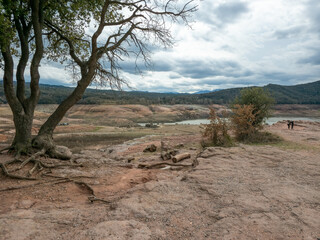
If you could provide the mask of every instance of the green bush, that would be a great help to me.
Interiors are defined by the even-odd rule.
[[[261,88],[253,87],[255,88],[249,88],[243,89],[240,93],[240,97],[236,98],[232,107],[233,114],[231,118],[231,122],[232,122],[236,139],[239,141],[250,143],[264,143],[275,142],[280,141],[278,137],[266,132],[258,132],[263,128],[263,124],[267,118],[270,114],[270,107],[274,104],[274,100],[269,93]]]
[[[274,98],[271,97],[270,93],[262,88],[254,87],[252,88],[246,88],[240,91],[240,96],[236,98],[234,102],[234,106],[237,105],[252,105],[252,113],[255,117],[255,119],[252,123],[252,126],[256,128],[257,127],[261,126],[270,115],[270,111],[271,107],[275,102]]]

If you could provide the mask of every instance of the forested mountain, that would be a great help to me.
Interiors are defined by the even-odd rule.
[[[233,100],[239,93],[242,88],[233,88],[202,94],[185,94],[163,93],[157,93],[133,91],[130,92],[107,90],[87,89],[83,99],[78,103],[83,104],[215,104],[224,104],[231,103]],[[272,84],[262,87],[268,90],[275,99],[277,104],[320,104],[320,81],[316,81],[316,82],[291,86],[285,86]],[[72,92],[73,88],[59,86],[41,84],[40,87],[41,91],[40,104],[49,104],[60,103]],[[6,101],[3,90],[3,84],[0,80],[0,103],[6,103]]]

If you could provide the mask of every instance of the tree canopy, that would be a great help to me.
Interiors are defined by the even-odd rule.
[[[87,87],[94,81],[99,84],[119,88],[127,82],[121,78],[119,61],[127,61],[134,56],[136,62],[140,61],[147,66],[150,62],[149,48],[153,44],[158,44],[165,47],[172,46],[173,40],[169,26],[172,22],[180,22],[188,25],[189,17],[197,9],[193,1],[153,0],[60,0],[56,1],[40,0],[1,0],[0,5],[0,32],[1,62],[4,70],[3,81],[5,95],[8,103],[13,113],[16,132],[11,148],[15,150],[18,154],[28,152],[30,148],[39,148],[53,156],[60,156],[57,152],[52,137],[53,131],[68,110],[81,99]],[[40,77],[39,68],[43,58],[63,64],[71,69],[77,85],[70,94],[57,108],[40,129],[36,137],[32,139],[31,130],[35,107],[39,100],[40,92],[39,83]],[[30,95],[26,96],[25,77],[27,68],[30,74]],[[16,88],[13,81],[16,80]]]

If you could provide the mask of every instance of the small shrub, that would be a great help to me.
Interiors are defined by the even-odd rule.
[[[231,121],[233,125],[234,130],[236,139],[239,141],[243,141],[248,138],[249,138],[258,130],[256,126],[254,126],[254,125],[256,118],[256,114],[253,113],[254,107],[253,105],[234,105],[233,110],[232,108],[233,114],[231,118]]]
[[[233,112],[233,116],[231,117],[231,121],[233,124],[236,140],[247,143],[276,143],[281,141],[280,137],[268,132],[261,132],[258,130],[262,129],[262,125],[255,125],[257,113],[254,113],[254,105],[234,105]]]
[[[232,140],[229,134],[228,133],[229,127],[227,121],[218,117],[214,109],[211,106],[210,111],[210,123],[205,125],[204,126],[204,131],[202,134],[203,138],[201,142],[202,147],[215,146],[231,146],[232,144]]]

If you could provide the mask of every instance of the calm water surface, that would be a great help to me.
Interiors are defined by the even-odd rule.
[[[320,118],[310,117],[271,117],[266,120],[266,123],[270,125],[280,121],[287,120],[295,121],[302,120],[307,121],[320,122]],[[183,124],[198,125],[202,124],[206,124],[210,123],[210,120],[206,119],[197,119],[195,120],[188,120],[170,123],[164,123],[164,125],[168,125]],[[139,123],[140,126],[145,126],[146,123]]]

